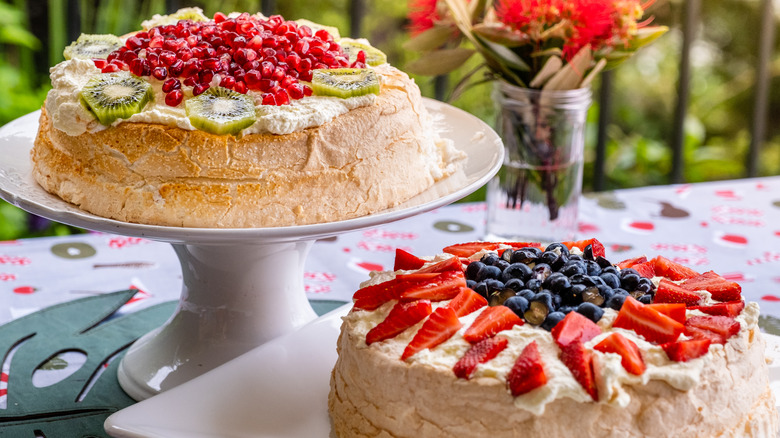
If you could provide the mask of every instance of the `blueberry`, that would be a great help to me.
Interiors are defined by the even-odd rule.
[[[620,279],[621,287],[627,290],[635,290],[639,282],[641,277],[637,274],[633,274],[629,273],[630,274],[623,275],[623,271],[621,271]]]
[[[494,266],[485,265],[481,270],[479,270],[474,278],[476,282],[483,281],[487,279],[497,279],[501,278],[501,270]]]
[[[613,290],[614,294],[618,294],[626,296],[630,293],[626,290],[622,288],[614,288]]]
[[[562,307],[561,305],[557,311],[562,313],[567,314],[576,309],[576,307],[568,306],[563,305]]]
[[[539,264],[540,263],[544,263],[548,265],[552,265],[554,261],[555,261],[560,257],[558,253],[548,251],[543,253],[542,254],[538,259]]]
[[[582,293],[582,301],[593,304],[597,306],[601,306],[604,302],[604,297],[601,293],[598,286],[588,286]]]
[[[570,254],[569,256],[569,260],[572,261],[584,261],[584,259],[581,255],[577,254]]]
[[[529,309],[524,314],[525,320],[531,324],[536,325],[540,325],[545,319],[550,312],[554,311],[553,296],[548,292],[544,291],[536,294],[529,302]]]
[[[611,262],[604,257],[602,256],[598,256],[595,260],[596,262],[602,269],[607,267],[612,266]]]
[[[607,307],[619,311],[622,307],[625,300],[628,295],[625,295],[616,293],[605,302],[605,307]]]
[[[571,286],[571,288],[561,294],[562,300],[563,305],[575,306],[579,305],[582,301],[582,293],[586,290],[586,286],[582,284],[576,284]]]
[[[553,302],[553,306],[551,310],[557,309],[561,306],[562,302],[562,298],[560,295],[551,293]]]
[[[606,285],[606,283],[604,279],[599,276],[589,276],[589,281],[585,281],[584,284],[588,285],[589,283],[594,286],[605,285]]]
[[[552,274],[552,269],[548,264],[542,263],[537,263],[532,270],[532,276],[540,281],[544,281],[548,276]]]
[[[498,255],[496,253],[490,252],[485,254],[484,254],[480,260],[482,262],[486,264],[486,265],[493,266],[499,259]]]
[[[611,266],[603,267],[602,269],[602,273],[611,273],[617,275],[618,275],[618,270],[615,266],[609,265]]]
[[[561,243],[550,243],[545,250],[546,252],[550,252],[556,250],[554,249],[558,249],[560,254],[562,254],[568,256],[570,252],[568,248],[569,247],[567,247]]]
[[[553,293],[560,294],[564,292],[572,287],[570,283],[568,278],[564,275],[560,273],[554,273],[547,278],[543,283],[543,287],[550,289]]]
[[[653,301],[653,296],[650,294],[644,294],[637,300],[640,302],[644,304],[651,304]]]
[[[525,248],[521,248],[530,252],[536,257],[538,258],[542,253],[543,251],[540,249],[536,247],[523,247]]]
[[[601,268],[596,262],[591,260],[587,260],[585,263],[586,268],[588,276],[589,275],[599,275],[601,272]]]
[[[621,280],[627,275],[631,274],[639,276],[639,272],[632,268],[624,268],[619,271],[619,276]]]
[[[583,251],[583,256],[585,260],[594,260],[592,245],[587,245]]]
[[[527,289],[529,289],[535,292],[537,292],[541,290],[542,285],[542,281],[538,279],[534,278],[527,280],[525,285]]]
[[[572,262],[571,260],[565,264],[560,271],[560,272],[569,277],[576,275],[581,275],[586,273],[587,271],[584,263],[575,261],[576,262]]]
[[[466,286],[471,289],[475,289],[477,282],[471,279],[467,279],[466,282]]]
[[[558,271],[565,265],[568,260],[568,256],[562,254],[551,263],[551,267],[554,271]]]
[[[510,263],[502,259],[498,259],[494,265],[494,266],[498,268],[503,272],[509,265],[510,267]]]
[[[575,284],[583,284],[589,277],[585,274],[575,274],[569,277],[569,279],[570,283],[574,285]]]
[[[604,314],[604,310],[600,307],[592,303],[584,302],[578,306],[576,310],[577,312],[586,317],[595,323],[599,321]]]
[[[544,321],[542,323],[540,327],[548,331],[552,330],[552,328],[556,326],[560,321],[564,319],[565,314],[559,311],[555,311],[548,314]]]
[[[600,278],[604,281],[606,285],[612,288],[620,287],[620,280],[616,274],[607,272],[605,274],[603,270]]]
[[[511,297],[514,297],[516,293],[514,290],[507,288],[499,291],[492,292],[488,301],[489,306],[494,306],[503,305],[505,301]]]
[[[512,249],[507,249],[503,251],[501,255],[501,259],[509,263],[511,263],[511,258],[514,252],[514,250]]]
[[[503,305],[507,307],[511,310],[517,315],[522,318],[524,313],[528,310],[529,306],[529,301],[524,297],[516,295],[507,299],[506,300]]]
[[[475,286],[472,289],[477,293],[485,298],[488,298],[489,294],[488,286],[487,286],[485,282],[477,282]]]
[[[602,287],[598,287],[600,295],[603,297],[604,301],[605,302],[609,300],[614,294],[615,296],[615,289],[606,286]],[[602,305],[603,307],[603,302]]]
[[[522,263],[526,264],[535,263],[537,258],[537,254],[527,249],[522,249],[514,251],[510,259],[510,263],[514,264],[515,263]]]
[[[655,287],[651,280],[647,278],[640,278],[640,279],[637,285],[634,289],[634,290],[643,292],[644,293],[649,293],[655,290]]]
[[[502,275],[502,280],[507,281],[511,278],[516,278],[521,280],[524,282],[531,278],[532,272],[531,268],[527,265],[522,263],[513,263],[508,266],[504,271]]]
[[[493,279],[486,279],[484,283],[486,284],[489,293],[488,295],[493,292],[505,289],[505,284],[499,280]]]
[[[465,273],[466,279],[476,279],[478,272],[482,270],[486,265],[480,261],[476,261],[469,263],[466,269]]]
[[[505,287],[508,288],[515,290],[516,292],[522,290],[525,286],[524,282],[521,280],[517,278],[510,278],[509,280],[505,281]]]
[[[537,293],[529,289],[520,289],[522,290],[518,291],[516,295],[519,296],[526,298],[526,300],[530,300]]]

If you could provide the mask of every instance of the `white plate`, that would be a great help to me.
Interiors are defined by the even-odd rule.
[[[327,409],[330,372],[337,358],[335,348],[342,318],[352,305],[345,305],[323,316],[293,333],[275,339],[206,374],[166,392],[117,412],[108,418],[105,424],[108,434],[117,438],[271,438],[328,438],[331,430]],[[778,401],[780,393],[780,337],[764,334],[767,344],[767,356],[774,361],[770,365],[770,382]]]
[[[452,106],[427,98],[424,105],[436,119],[436,127],[442,137],[452,140],[456,148],[466,153],[468,157],[464,170],[441,181],[421,194],[394,208],[366,216],[342,221],[311,225],[265,228],[235,228],[229,229],[168,227],[122,222],[93,215],[46,192],[34,181],[29,154],[38,128],[39,110],[6,124],[0,130],[0,198],[29,212],[63,223],[88,229],[175,243],[196,244],[262,242],[266,243],[316,239],[362,228],[371,227],[406,218],[447,205],[464,197],[486,184],[499,169],[503,161],[504,149],[500,138],[489,126],[473,115]]]

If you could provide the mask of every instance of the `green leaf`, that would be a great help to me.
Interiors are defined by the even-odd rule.
[[[403,49],[411,51],[421,51],[423,52],[432,51],[440,48],[455,35],[451,27],[435,26],[415,36],[408,40],[403,44]]]
[[[476,51],[464,48],[455,48],[453,49],[445,49],[428,52],[421,58],[407,64],[406,69],[412,73],[422,75],[435,76],[448,73],[463,65]]]
[[[0,43],[10,44],[29,48],[30,49],[35,50],[39,49],[41,45],[39,40],[31,33],[21,27],[15,26],[4,26],[0,28]]]
[[[507,47],[517,47],[528,43],[528,38],[522,34],[513,31],[504,25],[479,23],[473,26],[473,32],[481,37],[485,40]]]
[[[103,423],[108,415],[135,402],[119,388],[116,373],[123,350],[142,335],[161,325],[173,313],[176,302],[165,303],[122,316],[108,319],[114,312],[136,294],[135,289],[85,298],[49,307],[0,326],[0,358],[7,358],[11,350],[17,348],[10,363],[6,409],[0,410],[0,436],[32,436],[31,431],[40,430],[46,437],[107,437],[103,429]],[[50,358],[68,349],[86,353],[86,362],[66,379],[46,387],[36,387],[32,382],[33,372]],[[92,378],[112,356],[111,362],[94,382]],[[89,383],[94,384],[87,393],[86,388]]]

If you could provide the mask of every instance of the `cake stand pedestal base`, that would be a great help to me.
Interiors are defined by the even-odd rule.
[[[296,241],[283,243],[212,245],[172,244],[182,266],[183,288],[179,304],[173,316],[161,327],[143,337],[131,346],[119,366],[118,377],[121,386],[134,400],[143,400],[194,378],[280,335],[291,332],[317,318],[304,293],[303,280],[304,261],[314,241]]]

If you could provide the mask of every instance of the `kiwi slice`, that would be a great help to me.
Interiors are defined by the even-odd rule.
[[[334,39],[338,41],[341,37],[338,28],[331,26],[324,25],[317,23],[304,19],[299,19],[294,21],[299,25],[302,26],[304,25],[312,29],[313,32],[323,29],[332,35]]]
[[[162,15],[156,14],[150,19],[142,22],[142,28],[148,30],[153,27],[165,25],[171,25],[175,24],[180,20],[203,21],[209,20],[209,18],[205,16],[202,9],[198,7],[181,8],[174,13],[167,15]]]
[[[77,58],[90,59],[95,59],[97,58],[104,59],[112,52],[120,48],[123,44],[120,38],[114,35],[108,34],[81,34],[78,39],[64,49],[63,55],[66,60]]]
[[[104,125],[109,125],[119,118],[125,119],[141,111],[147,103],[154,99],[151,85],[147,82],[126,72],[116,72],[118,73],[99,74],[90,78],[80,93],[80,99],[83,105]]]
[[[364,95],[373,93],[378,95],[380,92],[380,82],[378,77],[374,70],[366,68],[362,69],[354,68],[340,68],[336,69],[317,69],[313,70],[312,81],[312,89],[314,94],[324,96],[333,96],[342,98],[346,98]]]
[[[236,134],[255,123],[256,119],[254,102],[251,97],[222,87],[211,87],[201,94],[186,101],[185,105],[187,115],[192,125],[201,130],[217,135],[230,134]]]
[[[364,51],[366,56],[366,64],[372,66],[378,66],[387,63],[387,58],[384,53],[370,45],[350,38],[341,38],[338,42],[342,49],[349,56],[350,64],[356,60],[359,51]]]

